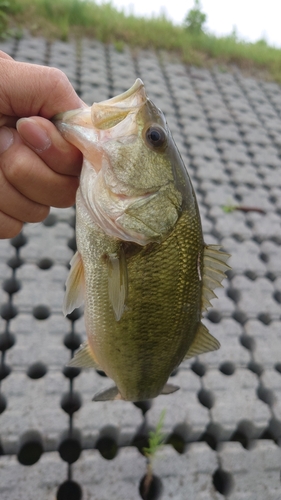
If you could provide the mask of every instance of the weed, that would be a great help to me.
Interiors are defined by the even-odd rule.
[[[184,25],[185,24],[187,30],[194,34],[198,34],[203,32],[203,26],[206,22],[207,18],[206,14],[201,11],[201,5],[199,0],[194,0],[194,6],[188,13],[185,19]]]
[[[144,489],[144,498],[148,497],[148,493],[152,482],[153,476],[153,462],[157,453],[163,446],[166,437],[162,430],[166,412],[165,408],[161,413],[155,431],[150,431],[149,434],[148,447],[143,447],[143,452],[147,459],[147,469],[143,487]]]

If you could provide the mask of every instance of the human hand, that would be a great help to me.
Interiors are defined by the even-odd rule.
[[[64,140],[54,125],[48,120],[57,113],[86,106],[77,95],[64,73],[57,69],[14,61],[11,57],[0,51],[0,238],[11,238],[20,232],[24,222],[40,222],[48,215],[50,206],[61,207],[71,206],[74,202],[82,161],[82,155],[75,147]]]

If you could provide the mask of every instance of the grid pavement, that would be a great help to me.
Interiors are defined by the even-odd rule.
[[[17,60],[59,67],[64,71],[80,96],[90,105],[126,90],[139,75],[144,81],[149,97],[163,110],[191,177],[198,198],[206,243],[220,243],[232,255],[230,262],[232,269],[204,321],[222,346],[220,350],[183,363],[171,378],[182,388],[177,393],[138,404],[127,402],[102,402],[94,404],[91,400],[96,391],[108,386],[108,380],[100,372],[65,368],[72,353],[86,337],[82,311],[78,309],[67,318],[63,318],[61,308],[69,262],[75,250],[74,209],[54,209],[42,224],[26,225],[18,238],[0,241],[0,348],[1,352],[0,377],[0,500],[125,500],[138,500],[147,463],[141,451],[147,443],[148,432],[156,427],[162,409],[166,410],[164,425],[166,443],[154,460],[154,482],[149,498],[167,500],[281,500],[281,438],[281,230],[281,88],[278,84],[246,78],[237,71],[230,73],[188,67],[162,53],[125,48],[123,53],[92,40],[53,42],[27,36],[21,39],[0,42],[0,48]],[[222,207],[232,205],[259,210],[225,212]]]

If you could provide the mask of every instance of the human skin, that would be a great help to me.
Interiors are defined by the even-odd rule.
[[[46,218],[51,206],[62,208],[70,206],[74,203],[82,161],[81,152],[63,138],[50,120],[56,113],[86,106],[77,95],[64,73],[57,69],[14,61],[10,56],[0,51],[0,238],[10,238],[16,236],[21,230],[24,222],[40,222]]]

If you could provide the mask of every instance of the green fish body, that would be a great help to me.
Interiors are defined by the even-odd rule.
[[[201,322],[202,313],[210,304],[210,299],[216,296],[212,290],[221,284],[229,255],[219,251],[219,247],[204,245],[199,211],[191,182],[163,115],[146,96],[143,84],[139,78],[132,88],[120,96],[84,109],[67,112],[55,117],[55,122],[64,137],[78,147],[85,156],[76,201],[77,218],[76,225],[77,251],[71,262],[71,270],[66,285],[64,312],[68,314],[85,300],[85,321],[88,340],[75,355],[69,366],[95,367],[101,369],[114,380],[116,386],[97,395],[94,400],[119,399],[138,401],[153,398],[160,394],[172,392],[178,388],[166,383],[170,374],[184,359],[219,348],[219,344]]]

